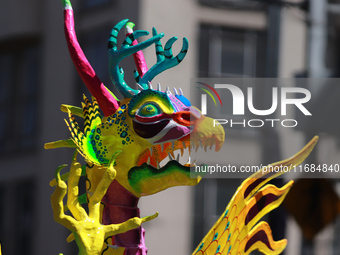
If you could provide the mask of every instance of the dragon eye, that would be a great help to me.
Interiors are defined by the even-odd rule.
[[[138,114],[139,116],[146,117],[152,117],[158,115],[162,113],[161,109],[156,105],[152,103],[146,103],[139,109]]]

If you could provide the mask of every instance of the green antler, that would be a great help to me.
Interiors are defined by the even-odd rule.
[[[148,82],[152,81],[154,77],[162,72],[179,64],[183,60],[186,55],[188,48],[189,44],[187,38],[183,37],[183,43],[182,48],[179,54],[174,58],[172,51],[172,46],[174,42],[179,38],[173,37],[166,42],[164,50],[159,39],[155,44],[156,47],[157,63],[149,69],[147,73],[145,73],[143,77],[139,78],[135,72],[135,78],[142,87],[147,87]],[[157,36],[157,32],[155,28],[153,28],[153,36]]]
[[[143,42],[136,45],[132,45],[133,41],[138,38],[149,34],[149,32],[142,30],[138,30],[127,36],[122,44],[121,48],[118,51],[117,44],[117,37],[120,30],[125,26],[129,19],[125,19],[120,22],[112,29],[108,43],[109,57],[109,62],[110,76],[113,83],[120,92],[126,99],[132,96],[132,94],[136,94],[140,91],[130,88],[126,83],[124,79],[124,74],[123,69],[119,67],[119,62],[124,58],[150,46],[152,44],[160,40],[164,35],[163,33],[154,35],[153,37]],[[146,83],[143,88],[148,89]]]

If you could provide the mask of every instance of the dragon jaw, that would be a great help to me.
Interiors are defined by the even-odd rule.
[[[216,127],[214,131],[208,129],[213,126],[211,125],[213,120],[202,115],[201,118],[195,121],[194,128],[191,134],[176,141],[168,142],[152,146],[143,151],[139,156],[136,163],[136,166],[131,168],[128,173],[128,178],[130,186],[136,191],[143,196],[150,195],[171,187],[184,185],[193,186],[199,183],[202,177],[200,175],[190,178],[190,169],[195,166],[195,162],[190,159],[191,153],[194,149],[196,153],[199,148],[206,150],[212,149],[215,144],[215,151],[219,151],[224,141],[224,130],[220,125]],[[188,153],[184,153],[186,149]]]

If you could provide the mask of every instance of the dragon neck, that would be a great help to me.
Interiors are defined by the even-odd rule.
[[[139,198],[135,196],[121,185],[115,179],[111,184],[106,194],[102,200],[105,205],[103,212],[103,224],[107,225],[120,223],[134,217],[140,217],[140,211],[138,205]],[[144,240],[144,236],[145,230],[141,227],[140,227],[118,235],[112,237],[112,244],[117,247],[124,247],[126,250],[126,255],[147,255],[147,249]]]

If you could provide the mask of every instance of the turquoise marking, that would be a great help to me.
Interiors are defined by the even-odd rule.
[[[98,149],[96,146],[103,142],[102,141],[99,133],[94,133],[94,138],[93,136],[91,137],[90,135],[90,139],[88,142],[89,144],[87,153],[91,156],[90,158],[95,161],[96,161],[101,164],[109,162],[108,161],[108,160],[104,158],[104,157],[106,153]],[[98,140],[98,144],[97,144],[96,140]],[[100,128],[99,130],[101,131]]]
[[[218,235],[218,233],[215,233],[215,234],[212,241],[215,241],[217,239]]]
[[[226,230],[229,228],[230,222],[228,221],[226,225],[225,231]]]
[[[229,211],[230,210],[227,210],[224,215],[224,217],[226,217]]]
[[[204,244],[203,242],[199,247],[197,251],[197,252],[201,250],[203,248]]]
[[[228,236],[227,243],[230,239],[231,235],[231,232]]]
[[[182,61],[186,54],[188,49],[189,44],[187,39],[183,37],[183,43],[181,51],[176,57],[173,57],[172,52],[172,45],[177,39],[177,37],[173,37],[169,39],[165,45],[164,56],[161,54],[157,54],[157,63],[149,69],[149,71],[145,73],[143,77],[141,77],[139,83],[143,86],[147,86],[147,81],[152,81],[154,77],[164,71],[177,65]],[[161,45],[161,43],[160,45],[159,41],[160,40],[156,41],[157,50],[163,53],[164,52],[159,49]],[[154,37],[157,36],[157,32],[154,28],[153,33]]]
[[[230,245],[228,251],[228,255],[230,251],[232,246]]]
[[[220,246],[219,244],[215,253],[216,254],[219,252],[221,247]]]

